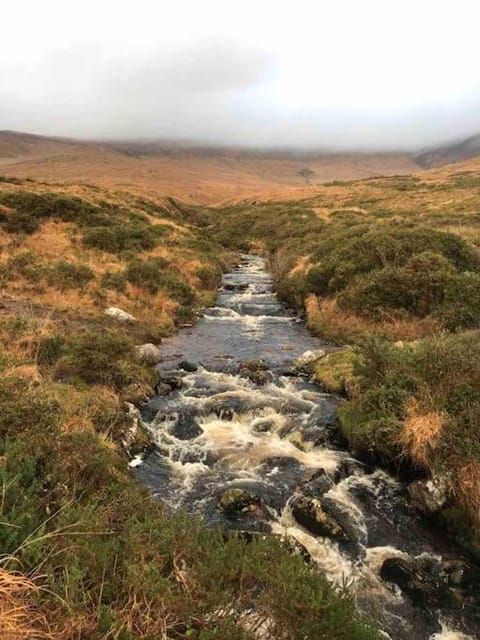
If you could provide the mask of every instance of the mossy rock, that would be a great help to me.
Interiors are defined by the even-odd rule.
[[[329,354],[315,364],[314,373],[314,379],[328,391],[333,393],[350,395],[354,392],[357,385],[357,381],[354,372],[355,364],[361,356],[357,352],[352,349],[346,349],[341,351],[337,351]]]
[[[239,487],[232,487],[234,488],[227,489],[220,494],[217,499],[220,510],[228,515],[238,514],[260,504],[260,498]]]

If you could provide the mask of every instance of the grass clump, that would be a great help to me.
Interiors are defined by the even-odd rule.
[[[70,338],[65,347],[65,354],[59,362],[56,374],[58,378],[76,380],[90,384],[103,384],[118,390],[135,381],[149,378],[148,371],[135,363],[135,347],[133,339],[129,336],[117,330],[104,329],[100,331],[88,331]]]
[[[478,426],[480,422],[480,337],[477,331],[460,334],[450,334],[409,343],[394,345],[384,341],[371,339],[363,345],[361,360],[357,361],[354,371],[358,383],[352,399],[340,406],[339,411],[343,432],[354,449],[380,455],[386,460],[408,461],[419,469],[447,478],[456,506],[470,523],[470,534],[480,546],[477,533],[480,525],[480,455]],[[465,467],[471,470],[468,478],[464,473]]]
[[[195,293],[191,285],[181,276],[180,272],[172,267],[169,262],[162,258],[148,258],[142,260],[138,259],[131,261],[127,266],[125,274],[127,280],[132,284],[148,291],[149,293],[154,294],[161,290],[165,290],[171,298],[183,306],[191,306],[195,301]]]
[[[80,264],[76,264],[65,261],[59,261],[54,266],[49,269],[47,277],[48,283],[61,291],[68,289],[83,289],[90,281],[94,279],[95,275],[91,268],[86,265]]]
[[[119,253],[127,251],[140,251],[152,249],[156,246],[155,235],[150,227],[144,225],[139,225],[121,226],[104,226],[94,227],[86,231],[83,239],[84,245],[112,253]]]

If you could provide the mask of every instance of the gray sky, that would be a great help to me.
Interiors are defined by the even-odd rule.
[[[416,148],[480,131],[479,0],[296,0],[292,3],[281,0],[128,0],[18,0],[2,5],[2,36],[0,40],[0,128],[48,134],[94,138],[165,137],[243,145],[348,148]]]

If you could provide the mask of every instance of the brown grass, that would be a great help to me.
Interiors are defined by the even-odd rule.
[[[406,409],[406,416],[400,433],[398,439],[400,445],[405,454],[413,460],[415,464],[425,468],[429,468],[433,453],[445,426],[446,420],[444,415],[437,411],[425,411],[418,402],[417,400],[412,398],[407,404]]]
[[[480,526],[480,462],[476,460],[464,461],[466,460],[459,460],[455,466],[455,481],[453,489],[458,500],[465,508],[477,530],[477,536],[480,536],[478,529]]]
[[[440,330],[439,324],[431,318],[400,318],[387,318],[379,322],[362,318],[350,312],[340,309],[335,300],[327,298],[322,299],[312,294],[307,298],[306,303],[307,322],[310,329],[316,333],[328,339],[343,343],[350,343],[355,342],[363,336],[374,333],[382,334],[392,341],[405,340],[415,340],[420,338],[437,334]]]
[[[94,184],[109,189],[125,190],[148,197],[176,196],[186,201],[200,203],[215,203],[242,199],[267,193],[281,198],[302,197],[315,190],[317,184],[334,180],[353,180],[381,174],[388,175],[418,171],[419,167],[408,154],[395,153],[335,154],[320,154],[314,158],[290,157],[284,154],[272,153],[258,154],[225,149],[210,153],[193,149],[169,153],[160,152],[136,158],[119,152],[105,144],[76,144],[44,138],[28,139],[22,134],[10,135],[0,134],[0,173],[63,183],[73,182]],[[309,186],[298,173],[307,164],[315,173]]]
[[[24,575],[10,572],[0,567],[0,639],[5,640],[45,640],[53,637],[48,630],[48,626],[45,616],[36,609],[31,597],[39,592],[38,587]]]

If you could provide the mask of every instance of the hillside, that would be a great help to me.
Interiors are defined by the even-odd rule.
[[[257,152],[234,149],[189,148],[176,145],[128,143],[91,143],[8,132],[0,132],[0,174],[63,183],[70,182],[92,184],[109,189],[116,189],[153,197],[174,196],[191,203],[214,203],[245,198],[267,193],[281,197],[289,197],[290,190],[303,187],[307,180],[311,185],[336,180],[360,179],[376,175],[391,175],[416,171],[419,167],[407,153],[388,153],[303,154],[283,152]],[[307,168],[313,172],[307,179],[299,174]]]
[[[267,256],[279,296],[306,317],[311,332],[351,348],[328,355],[310,370],[320,385],[343,396],[339,409],[341,435],[353,454],[386,466],[418,482],[442,479],[446,501],[429,516],[470,550],[479,551],[480,457],[478,452],[480,285],[480,161],[475,159],[420,173],[294,186],[280,181],[299,160],[269,158],[272,192],[223,206],[192,205],[160,195],[164,192],[145,174],[128,184],[115,181],[129,167],[152,163],[152,156],[128,156],[125,150],[51,139],[21,138],[3,135],[4,163],[0,180],[0,345],[0,473],[3,484],[0,578],[10,597],[0,614],[0,628],[16,640],[54,638],[58,640],[168,638],[255,640],[258,623],[251,610],[268,622],[266,637],[312,638],[319,632],[333,640],[376,640],[379,636],[357,611],[349,592],[335,590],[286,543],[267,536],[234,536],[204,529],[196,519],[169,513],[130,477],[128,461],[152,445],[137,421],[136,406],[155,394],[169,394],[180,383],[175,377],[159,378],[153,369],[162,339],[194,321],[199,308],[214,301],[222,270],[238,261],[238,252],[254,248]],[[228,187],[198,173],[200,156],[183,151],[173,160],[155,153],[153,161],[183,167],[174,187],[180,190],[188,159],[205,202],[214,202]],[[258,186],[260,180],[251,167],[267,160],[229,154],[230,170],[238,183],[238,193],[249,194],[245,174]],[[67,180],[62,172],[88,166],[88,156],[110,187]],[[30,169],[60,170],[54,181],[21,176]],[[130,316],[105,314],[110,307],[120,308]],[[215,156],[208,169],[227,161]]]
[[[415,160],[422,168],[429,168],[438,167],[447,164],[459,162],[480,156],[480,133],[463,140],[452,143],[430,148],[416,155]]]
[[[341,430],[353,451],[368,461],[377,460],[420,482],[427,476],[435,485],[444,482],[442,504],[425,510],[469,548],[480,551],[480,457],[478,449],[478,426],[480,422],[480,355],[479,350],[480,302],[480,161],[476,159],[419,174],[334,183],[310,190],[306,198],[287,202],[267,200],[221,208],[217,220],[217,236],[227,247],[245,249],[252,243],[263,248],[269,257],[279,296],[306,316],[310,330],[339,344],[349,344],[355,349],[328,356],[312,371],[318,381],[330,390],[344,394],[349,399],[339,406]]]

